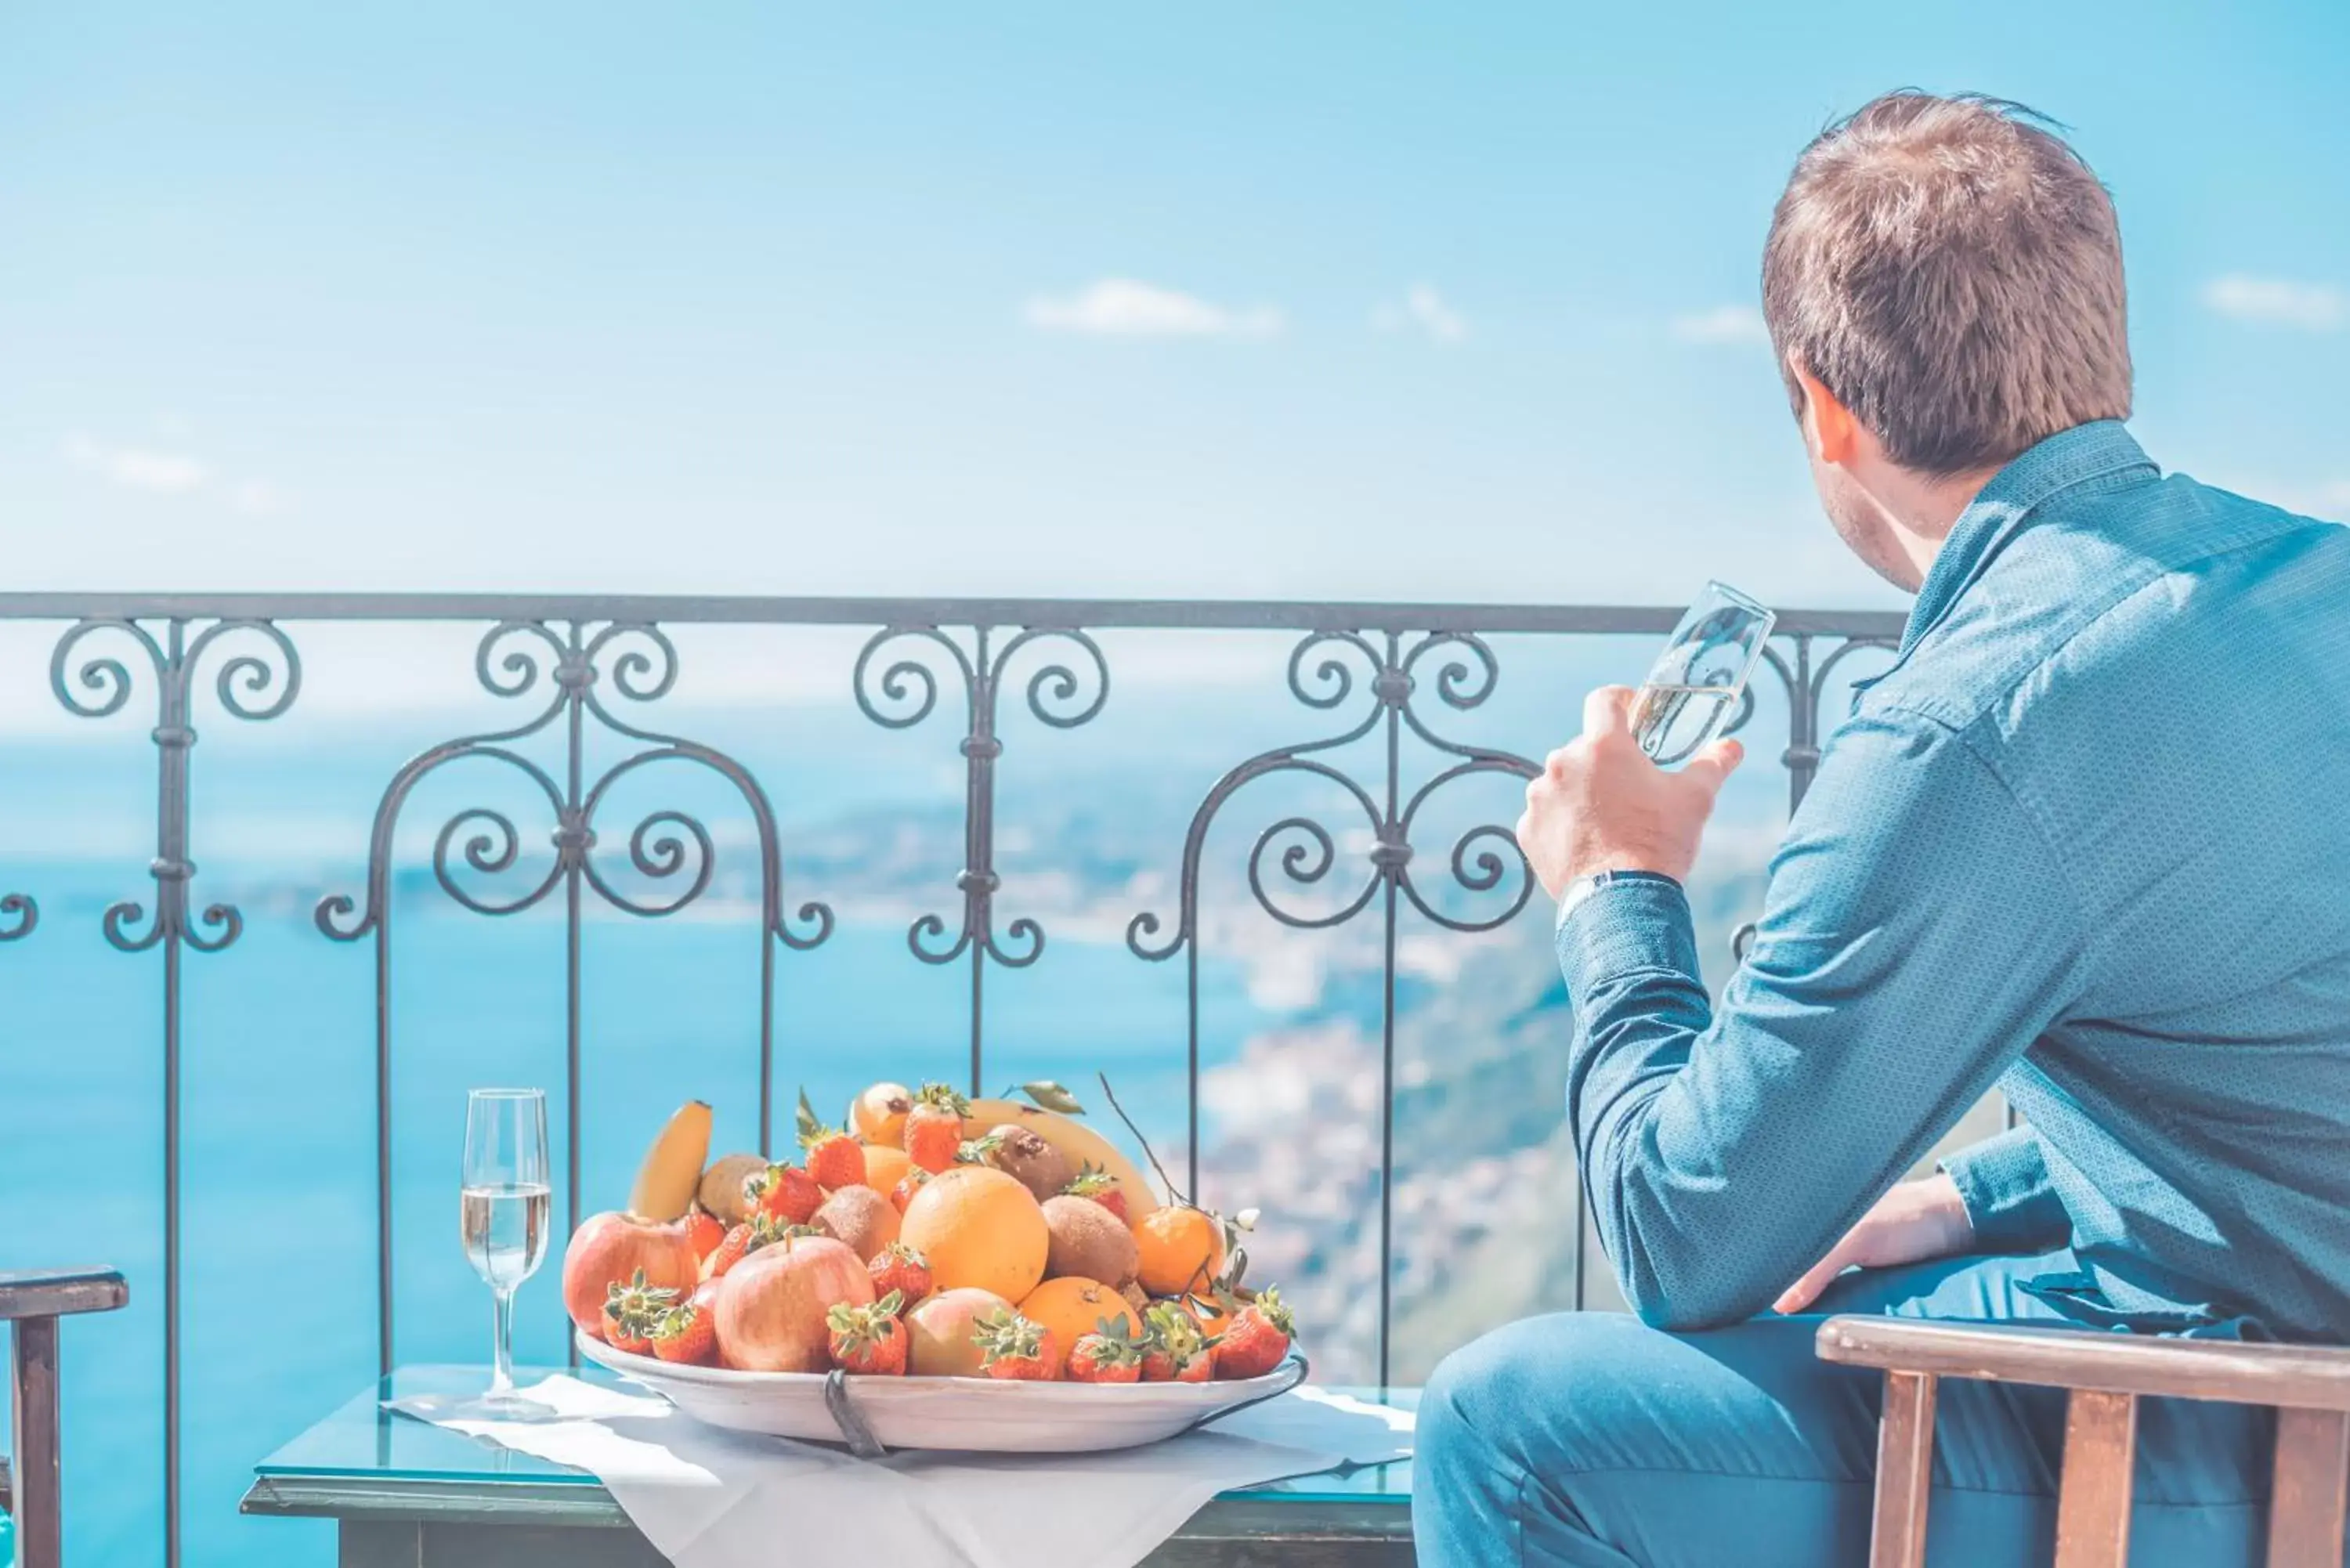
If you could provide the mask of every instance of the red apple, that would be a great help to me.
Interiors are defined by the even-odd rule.
[[[910,1335],[909,1371],[919,1376],[982,1376],[983,1354],[972,1341],[972,1332],[978,1319],[995,1310],[1011,1310],[1005,1299],[977,1287],[962,1287],[933,1293],[913,1306],[904,1318]]]
[[[602,1338],[602,1311],[610,1284],[629,1282],[640,1269],[649,1285],[677,1290],[681,1300],[695,1289],[700,1267],[682,1226],[652,1223],[619,1211],[592,1215],[576,1230],[567,1248],[563,1271],[563,1295],[571,1321],[595,1337]]]
[[[740,1370],[806,1373],[826,1371],[830,1364],[827,1312],[836,1303],[869,1304],[875,1300],[869,1271],[848,1246],[827,1236],[795,1236],[763,1248],[730,1271],[721,1281],[714,1316],[722,1366]]]

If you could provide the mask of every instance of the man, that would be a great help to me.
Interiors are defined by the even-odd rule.
[[[1722,741],[1675,774],[1653,767],[1630,739],[1625,689],[1594,693],[1584,730],[1529,787],[1519,842],[1562,909],[1555,945],[1575,1012],[1568,1104],[1593,1215],[1635,1317],[1591,1313],[1513,1324],[1448,1359],[1422,1402],[1414,1516],[1423,1564],[1807,1565],[1866,1561],[1879,1378],[1814,1358],[1818,1312],[1879,1312],[2241,1337],[2350,1339],[2350,533],[2159,472],[2123,428],[2131,399],[2119,237],[2107,193],[2065,144],[2008,104],[1901,93],[1875,100],[1805,151],[1777,208],[1763,259],[1763,305],[1825,509],[1844,541],[1918,600],[1892,668],[1859,691],[1775,860],[1757,940],[1716,1010],[1700,985],[1682,881],[1737,744]],[[1948,1380],[1941,1389],[1929,1560],[1950,1565],[2049,1560],[2064,1401],[2053,1391]],[[2149,1400],[2140,1413],[2133,1563],[2250,1564],[2262,1542],[2269,1425],[2238,1407]],[[1968,1108],[1997,1085],[2026,1124],[1895,1186]]]

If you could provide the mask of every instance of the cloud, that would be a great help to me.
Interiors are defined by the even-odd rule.
[[[76,434],[68,438],[63,451],[67,461],[78,469],[97,474],[114,484],[161,494],[182,494],[203,488],[210,477],[206,464],[186,454],[145,449],[107,446],[85,435]]]
[[[1372,311],[1372,324],[1377,330],[1390,333],[1416,327],[1430,341],[1443,347],[1458,344],[1469,336],[1469,322],[1430,286],[1419,284],[1409,289],[1401,302],[1382,302]]]
[[[2202,291],[2203,303],[2210,309],[2230,318],[2275,325],[2309,332],[2328,332],[2350,326],[2350,295],[2330,286],[2238,274],[2212,279]]]
[[[1669,333],[1676,341],[1705,345],[1746,344],[1769,344],[1769,334],[1761,312],[1752,306],[1729,304],[1703,311],[1675,316],[1669,324]]]
[[[1037,329],[1107,337],[1263,337],[1278,334],[1285,325],[1281,312],[1270,306],[1231,309],[1183,293],[1128,279],[1105,278],[1069,296],[1031,298],[1024,308],[1024,319]]]
[[[255,517],[271,515],[285,510],[289,501],[285,492],[270,479],[252,476],[216,484],[213,471],[206,462],[187,452],[106,443],[79,432],[68,436],[61,453],[71,466],[112,484],[161,496],[176,496],[204,493],[216,493],[238,514]]]

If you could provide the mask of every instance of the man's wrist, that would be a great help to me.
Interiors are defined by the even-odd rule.
[[[1658,881],[1679,888],[1679,880],[1663,873],[1636,867],[1623,867],[1580,872],[1567,880],[1556,893],[1557,908],[1554,929],[1562,926],[1576,908],[1599,890],[1617,881]]]

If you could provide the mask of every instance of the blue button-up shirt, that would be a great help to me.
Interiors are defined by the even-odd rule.
[[[1628,1301],[1648,1321],[1682,1328],[1717,1324],[1762,1311],[1995,1085],[2029,1124],[1948,1160],[1986,1251],[2073,1251],[2079,1271],[2051,1272],[2037,1290],[2082,1322],[2180,1329],[2236,1320],[2286,1336],[2350,1340],[2350,532],[2158,472],[2119,423],[2095,422],[2043,441],[1998,472],[1960,518],[1928,575],[1892,669],[1859,691],[1775,857],[1757,940],[1715,1009],[1701,986],[1688,905],[1669,879],[1616,879],[1560,922],[1556,948],[1576,1013],[1568,1103],[1594,1217]]]

